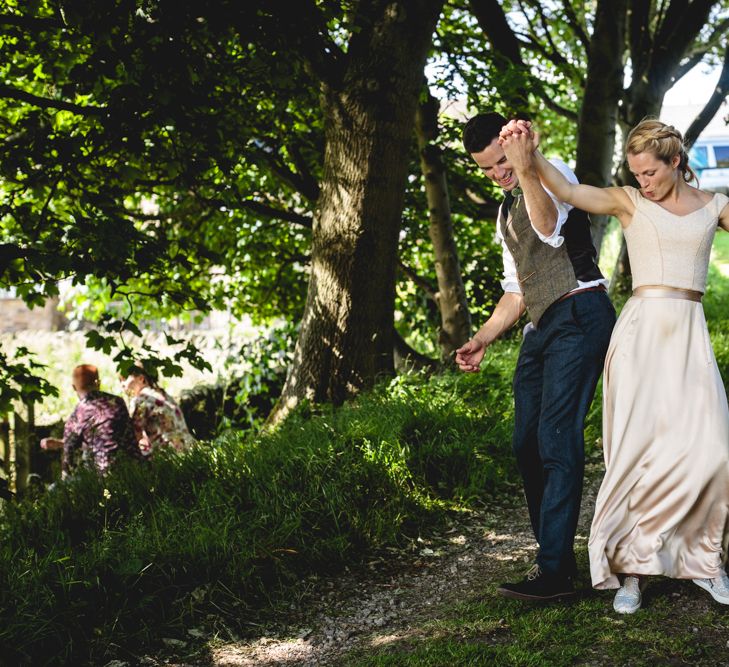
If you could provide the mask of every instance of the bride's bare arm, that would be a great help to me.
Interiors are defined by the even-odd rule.
[[[534,155],[534,164],[542,182],[557,198],[590,213],[618,216],[625,213],[628,207],[632,208],[630,200],[621,188],[612,187],[601,188],[583,184],[574,184],[568,181],[561,172],[548,161],[540,152],[536,151]]]
[[[536,170],[543,185],[558,199],[590,213],[612,215],[618,217],[624,226],[628,224],[634,210],[634,206],[627,194],[619,187],[600,188],[583,184],[573,184],[536,149],[539,143],[539,134],[534,132],[523,121],[512,122],[501,132],[500,141],[509,162],[517,168],[517,172],[530,166]]]

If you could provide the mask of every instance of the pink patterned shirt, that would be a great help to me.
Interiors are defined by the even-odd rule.
[[[65,425],[62,468],[67,471],[73,466],[75,455],[80,449],[83,462],[93,465],[100,473],[106,473],[121,451],[135,459],[141,459],[141,454],[135,438],[131,420],[125,403],[122,398],[97,390],[88,393],[80,400]]]

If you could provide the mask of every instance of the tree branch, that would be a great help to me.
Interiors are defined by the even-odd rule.
[[[274,35],[281,34],[282,24],[286,27],[285,32],[290,35],[288,46],[297,50],[303,61],[308,72],[326,85],[337,89],[343,75],[345,55],[340,48],[330,37],[326,19],[319,5],[313,0],[297,0],[293,3],[288,0],[270,0],[265,3],[266,11],[272,20],[272,31]],[[248,13],[243,13],[240,19],[249,23],[250,19]],[[246,26],[240,30],[244,37],[248,32],[250,27]]]
[[[236,199],[236,203],[242,208],[248,209],[269,219],[291,222],[307,229],[311,229],[313,225],[311,217],[300,214],[293,211],[276,208],[255,200],[246,198],[239,195]],[[215,197],[208,197],[193,190],[193,193],[197,200],[209,206],[230,209],[232,205],[230,201]]]
[[[38,96],[5,84],[0,84],[0,98],[11,99],[24,102],[40,108],[52,108],[69,111],[84,116],[95,116],[103,114],[107,109],[103,107],[89,105],[83,106],[61,100],[55,100],[48,98]]]
[[[690,3],[676,0],[672,0],[666,11],[664,20],[657,31],[654,42],[656,48],[651,66],[651,72],[657,72],[666,67],[667,63],[679,62],[682,55],[688,52],[691,45],[696,39],[703,27],[707,22],[715,0],[695,0]]]
[[[307,178],[308,174],[303,175],[291,169],[278,159],[278,154],[274,149],[268,150],[264,150],[256,152],[262,159],[280,179],[290,186],[294,191],[298,192],[311,201],[315,201],[318,197],[319,191],[319,186],[315,179],[311,178]]]
[[[561,54],[556,51],[550,51],[543,46],[539,41],[532,37],[522,33],[523,40],[520,42],[524,48],[528,49],[535,53],[542,56],[548,60],[558,68],[564,68],[570,70],[573,77],[575,73],[575,67],[567,61]]]
[[[708,51],[708,49],[704,49],[691,55],[686,62],[678,67],[673,78],[674,84],[682,78],[692,69],[701,62]]]
[[[63,175],[61,170],[51,185],[48,195],[40,212],[38,222],[35,227],[32,241],[37,242],[41,232],[44,228],[49,207],[54,195],[57,190]]]
[[[725,35],[729,30],[729,17],[719,22],[714,28],[710,36],[704,41],[695,44],[688,55],[688,60],[677,68],[674,78],[674,83],[681,79],[685,75],[694,67],[699,64],[711,49],[719,44],[721,44]]]
[[[271,219],[278,219],[296,224],[307,229],[311,229],[313,225],[312,218],[292,211],[278,209],[250,199],[240,199],[238,203],[244,208]]]
[[[425,292],[426,296],[435,303],[437,303],[436,294],[437,288],[424,278],[418,274],[415,270],[405,264],[399,258],[398,265],[404,274],[408,278]]]
[[[536,6],[541,26],[547,41],[550,46],[553,53],[559,56],[562,65],[567,65],[568,61],[560,54],[552,38],[549,28],[549,23],[546,16],[541,1]]]
[[[508,22],[501,3],[497,0],[469,0],[471,12],[496,52],[500,53],[513,63],[524,67],[521,55],[520,43]]]
[[[631,59],[633,67],[632,77],[639,76],[647,66],[646,62],[650,62],[650,55],[653,49],[652,38],[649,27],[650,9],[651,0],[638,0],[631,3],[629,14],[629,26],[628,35]]]
[[[308,264],[311,260],[310,256],[297,253],[298,254],[289,254],[289,256],[283,259],[288,260],[280,262],[275,274],[274,279],[269,289],[265,292],[261,301],[265,303],[270,301],[276,290],[281,284],[283,273],[288,266],[296,262],[303,264]],[[281,259],[280,253],[277,254],[277,259]]]
[[[0,13],[0,26],[12,26],[21,28],[25,30],[31,30],[40,32],[57,29],[62,29],[64,26],[60,20],[48,17],[31,17],[13,14],[4,13]]]
[[[590,38],[578,17],[570,0],[563,0],[562,5],[564,13],[577,38],[581,43],[586,53],[589,52],[590,42]]]
[[[320,189],[318,181],[314,177],[300,150],[298,145],[293,143],[286,146],[296,167],[298,176],[301,180],[303,186],[302,193],[313,202],[318,198]]]
[[[467,187],[460,189],[468,200],[468,201],[477,206],[482,217],[489,219],[495,219],[498,214],[500,204],[497,200],[491,199],[484,199],[478,194]]]
[[[543,101],[544,105],[556,113],[561,115],[565,118],[576,124],[578,121],[578,112],[563,107],[556,102],[540,87],[533,91]]]
[[[4,244],[0,244],[0,278],[5,274],[11,263],[17,259],[26,258],[38,254],[34,251],[22,248],[14,244],[6,243]]]
[[[725,49],[724,58],[724,62],[718,83],[711,96],[703,108],[692,122],[686,132],[684,137],[687,148],[693,145],[698,137],[718,111],[726,99],[729,92],[729,43]]]
[[[393,353],[395,366],[399,373],[409,369],[420,370],[435,371],[439,366],[439,361],[426,356],[413,349],[404,339],[396,328],[393,326]]]

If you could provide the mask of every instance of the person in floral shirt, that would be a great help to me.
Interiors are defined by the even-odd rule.
[[[141,460],[141,453],[134,435],[134,430],[124,399],[99,390],[98,370],[94,365],[83,364],[73,369],[72,384],[80,400],[65,425],[63,440],[52,438],[44,438],[39,445],[44,449],[63,449],[62,460],[62,476],[67,477],[74,467],[79,454],[83,463],[93,466],[104,475],[119,457],[125,455],[132,459]]]
[[[152,376],[139,366],[134,366],[126,377],[120,377],[125,392],[131,397],[130,411],[137,441],[144,456],[149,456],[162,447],[170,447],[179,452],[186,450],[193,444],[194,440],[188,429],[182,412],[177,404],[155,381]]]

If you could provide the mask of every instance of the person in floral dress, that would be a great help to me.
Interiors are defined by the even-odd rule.
[[[156,382],[152,376],[139,366],[134,366],[126,377],[121,377],[122,387],[131,398],[130,411],[137,442],[143,455],[150,456],[159,448],[170,447],[179,452],[186,451],[195,441],[188,429],[180,407]]]

